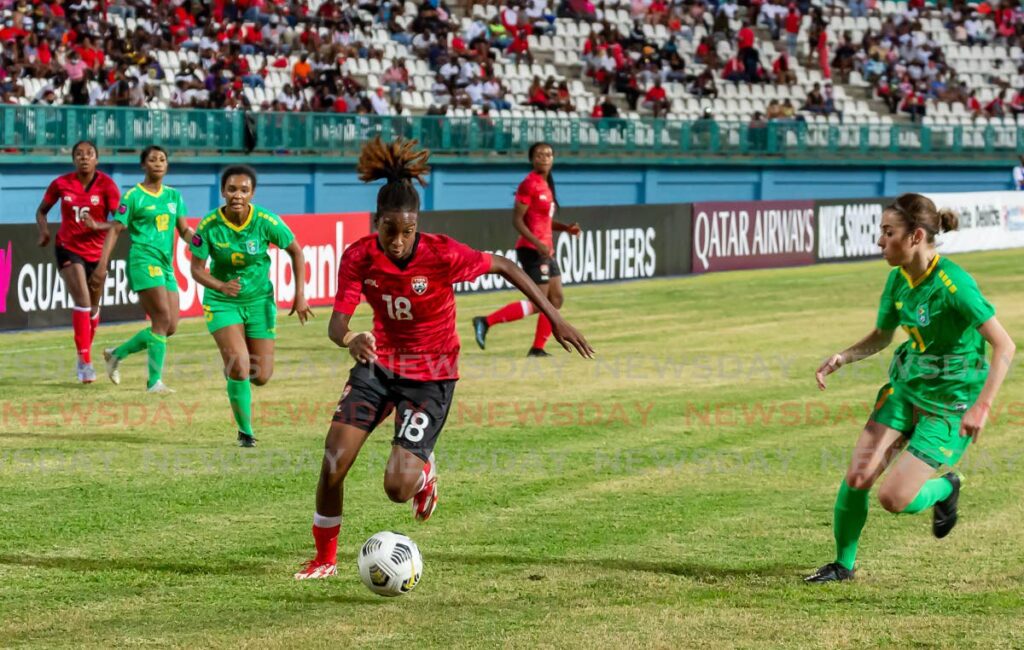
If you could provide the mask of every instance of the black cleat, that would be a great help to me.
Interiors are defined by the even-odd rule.
[[[534,347],[529,350],[527,357],[548,357],[553,356],[547,352],[542,348],[538,348]]]
[[[237,442],[239,447],[251,448],[256,446],[256,438],[252,436],[239,431],[237,437]]]
[[[485,349],[485,341],[489,326],[486,317],[478,316],[473,318],[473,325],[476,342],[481,349]]]
[[[854,579],[854,571],[847,569],[839,563],[834,562],[821,567],[813,574],[804,578],[804,582],[809,583],[823,583],[835,581],[845,581]]]
[[[963,480],[962,476],[954,472],[949,472],[943,477],[952,484],[953,489],[949,497],[936,503],[933,507],[933,533],[935,537],[941,539],[947,536],[957,524],[958,518],[958,499]]]

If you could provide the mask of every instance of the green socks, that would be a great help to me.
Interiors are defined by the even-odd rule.
[[[147,389],[162,381],[162,373],[167,347],[167,337],[154,334],[150,330],[146,330],[149,334],[149,341],[147,346],[148,362],[148,376]]]
[[[248,379],[238,380],[227,378],[227,393],[234,417],[239,431],[252,437],[253,433],[251,422],[251,410],[252,398],[250,381]]]
[[[953,488],[952,483],[946,479],[941,477],[928,480],[922,487],[911,503],[906,506],[902,512],[908,514],[915,514],[920,512],[947,498],[952,494]]]
[[[856,489],[849,487],[844,479],[841,485],[836,500],[834,511],[834,534],[837,550],[836,562],[848,569],[853,570],[857,552],[859,538],[867,518],[869,494],[869,490]]]
[[[151,329],[147,328],[138,332],[129,340],[116,348],[113,352],[113,356],[120,360],[122,360],[128,356],[146,349],[150,340]]]
[[[148,351],[148,374],[147,389],[151,387],[162,380],[162,372],[166,355],[167,341],[167,336],[154,334],[149,327],[138,332],[130,339],[115,349],[112,354],[119,360],[123,360],[130,355],[144,350]]]

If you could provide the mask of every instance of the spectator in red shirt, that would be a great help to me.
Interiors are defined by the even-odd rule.
[[[785,27],[788,53],[791,57],[797,55],[797,41],[802,19],[801,13],[800,15],[795,4],[790,4],[788,13],[785,19]]]
[[[660,80],[655,81],[654,86],[649,89],[646,94],[642,105],[653,112],[653,117],[657,119],[670,110],[671,104],[667,97],[667,94]]]

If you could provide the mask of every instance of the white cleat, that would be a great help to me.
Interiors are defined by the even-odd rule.
[[[106,365],[106,371],[109,378],[114,385],[119,385],[121,380],[120,373],[118,368],[120,361],[113,353],[113,348],[104,350],[103,354]]]
[[[95,382],[96,378],[96,373],[91,363],[83,363],[82,361],[78,361],[77,374],[78,381],[83,384],[89,384]]]
[[[176,391],[167,386],[162,381],[158,381],[157,383],[147,389],[147,393],[154,394],[172,394],[176,392]]]

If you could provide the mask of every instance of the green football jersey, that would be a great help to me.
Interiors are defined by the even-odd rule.
[[[140,184],[128,190],[123,196],[114,218],[127,227],[133,246],[142,247],[162,256],[169,262],[173,257],[173,247],[177,218],[186,215],[186,207],[179,191],[171,187],[164,185],[158,195],[143,188]]]
[[[896,268],[890,274],[882,295],[876,324],[879,329],[892,330],[900,325],[910,337],[896,349],[889,371],[890,381],[904,391],[914,405],[929,412],[946,411],[965,411],[975,401],[988,375],[988,363],[985,357],[985,340],[977,329],[995,314],[993,306],[987,301],[970,275],[949,259],[937,255],[922,278],[915,283],[902,268]]]
[[[251,205],[249,215],[240,227],[228,222],[221,208],[204,217],[196,229],[196,233],[190,244],[192,255],[200,259],[211,259],[210,272],[217,279],[224,282],[237,278],[242,286],[238,296],[233,298],[211,289],[205,289],[204,303],[213,301],[239,303],[265,299],[273,296],[273,288],[269,274],[270,258],[267,252],[270,243],[284,250],[294,239],[294,235],[279,216],[256,205]]]

